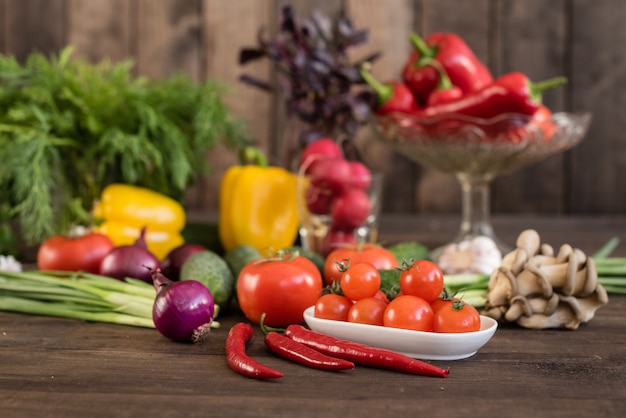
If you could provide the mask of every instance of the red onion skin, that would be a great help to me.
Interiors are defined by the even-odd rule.
[[[180,277],[180,271],[185,261],[193,254],[200,251],[205,251],[207,248],[199,244],[187,243],[172,250],[163,260],[160,267],[163,275],[173,281],[178,281]]]
[[[152,275],[151,271],[160,267],[160,262],[156,256],[146,249],[135,245],[127,245],[113,248],[103,259],[100,265],[100,274],[106,276],[122,280],[127,277],[135,278],[144,281],[148,283],[152,283]]]
[[[160,261],[153,253],[149,251],[145,239],[146,229],[145,225],[141,230],[139,236],[132,245],[124,245],[113,248],[102,260],[100,266],[100,275],[106,276],[122,280],[128,277],[135,278],[149,283],[153,283],[152,276],[152,272],[160,267]]]
[[[152,272],[153,281],[157,294],[153,307],[153,319],[156,329],[166,338],[179,342],[198,342],[203,340],[208,332],[213,318],[215,306],[213,298],[208,288],[203,284],[194,280],[179,282],[174,282],[166,278],[158,269]]]

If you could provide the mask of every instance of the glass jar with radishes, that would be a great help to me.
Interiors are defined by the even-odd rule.
[[[298,176],[298,203],[301,220],[300,236],[303,247],[325,256],[334,249],[344,245],[371,242],[376,242],[378,220],[381,208],[382,174],[372,172],[363,162],[350,160],[345,157],[341,148],[333,139],[321,138],[312,142],[304,148],[301,154]]]

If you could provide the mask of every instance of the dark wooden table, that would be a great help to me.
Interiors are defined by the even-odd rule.
[[[277,381],[258,381],[238,375],[229,369],[225,361],[224,344],[229,327],[243,318],[236,312],[224,313],[220,318],[222,324],[204,344],[194,345],[169,342],[153,330],[0,312],[0,417],[271,417],[433,417],[444,416],[483,417],[626,417],[626,296],[611,296],[609,304],[598,311],[594,319],[575,331],[555,330],[529,330],[511,326],[500,326],[493,339],[474,356],[465,360],[432,362],[451,369],[449,378],[422,377],[363,367],[347,372],[324,372],[303,367],[278,358],[266,351],[259,328],[248,346],[248,353],[262,362],[284,372],[285,377]],[[503,218],[493,220],[502,238],[512,240],[524,227],[533,226],[553,245],[568,243],[591,253],[612,236],[620,236],[622,242],[615,255],[625,255],[626,219],[537,219]],[[407,221],[412,229],[399,219],[385,220],[382,238],[392,241],[411,236],[432,245],[444,242],[455,228],[454,223],[423,219]]]

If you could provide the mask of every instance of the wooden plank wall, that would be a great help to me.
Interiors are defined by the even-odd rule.
[[[435,31],[452,31],[462,35],[496,76],[512,70],[524,71],[535,81],[563,74],[571,80],[567,86],[546,95],[545,102],[555,110],[593,112],[593,123],[586,139],[572,151],[554,156],[525,170],[496,180],[492,189],[492,211],[501,213],[596,214],[626,213],[626,120],[621,114],[626,107],[626,25],[626,1],[616,0],[292,0],[299,16],[307,16],[314,7],[331,14],[346,11],[356,27],[370,29],[370,43],[354,52],[356,57],[378,49],[384,54],[374,67],[374,74],[381,78],[396,78],[410,50],[408,35],[413,31],[425,35]],[[280,100],[241,84],[236,78],[245,70],[263,78],[271,78],[271,68],[268,62],[241,67],[236,63],[240,47],[254,45],[257,29],[264,25],[273,29],[283,0],[0,0],[0,52],[23,58],[32,51],[55,52],[68,44],[75,45],[77,54],[94,61],[106,58],[117,60],[132,58],[136,63],[136,73],[153,77],[165,77],[176,71],[185,71],[194,79],[215,78],[232,87],[227,100],[233,111],[248,120],[249,128],[260,145],[275,157],[282,152],[281,141],[284,122]],[[384,211],[398,213],[455,212],[460,208],[460,188],[453,177],[420,167],[380,146],[374,146],[375,164],[388,174]],[[217,205],[217,189],[222,174],[236,159],[222,149],[216,149],[207,156],[213,167],[213,172],[188,191],[186,202],[190,211],[215,212]]]

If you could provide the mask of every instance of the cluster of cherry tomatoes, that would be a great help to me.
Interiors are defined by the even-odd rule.
[[[326,284],[330,284],[331,292],[323,294],[314,304],[314,314],[317,318],[391,327],[411,330],[446,333],[472,332],[480,330],[480,314],[475,308],[459,299],[450,299],[442,297],[444,286],[444,276],[440,268],[433,262],[426,260],[411,260],[402,264],[399,283],[400,291],[391,301],[380,288],[381,282],[379,267],[362,258],[352,259],[348,258],[336,259],[331,252],[327,259],[327,267],[332,261],[337,267],[331,274],[325,273]]]
[[[329,220],[328,231],[319,251],[325,255],[338,246],[355,243],[355,230],[365,223],[370,213],[371,203],[367,192],[371,183],[371,174],[367,166],[360,162],[347,160],[338,144],[330,138],[320,138],[311,143],[303,150],[300,160],[301,168],[310,180],[305,192],[305,200],[308,211],[312,214],[328,216]]]

